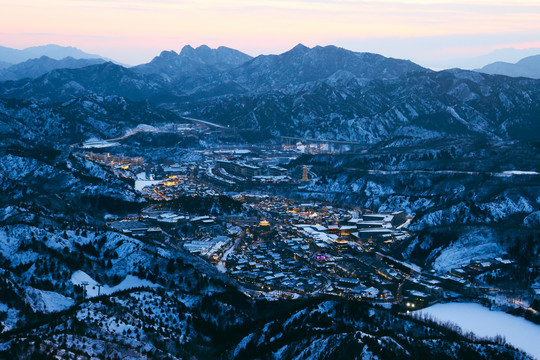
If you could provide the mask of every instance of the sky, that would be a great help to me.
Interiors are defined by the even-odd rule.
[[[498,49],[540,49],[540,1],[536,0],[432,0],[385,0],[379,1],[347,0],[1,0],[2,18],[0,25],[0,45],[21,49],[26,47],[53,43],[68,46],[74,46],[90,53],[96,53],[130,65],[147,62],[164,50],[179,50],[186,44],[232,47],[254,56],[260,54],[281,53],[300,43],[309,46],[333,44],[357,51],[375,52],[387,56],[410,59],[422,65],[434,68],[443,68],[467,59],[484,55]]]

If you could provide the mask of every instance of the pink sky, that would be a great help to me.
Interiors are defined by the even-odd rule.
[[[0,45],[17,48],[52,43],[73,46],[130,64],[146,62],[163,50],[180,50],[184,44],[234,47],[251,55],[282,52],[301,42],[308,46],[332,44],[341,45],[353,50],[378,52],[388,56],[410,58],[421,63],[451,58],[476,56],[503,47],[523,48],[540,46],[540,0],[503,1],[499,0],[442,1],[412,0],[375,1],[337,0],[112,0],[0,0],[2,7],[2,21],[0,25]]]

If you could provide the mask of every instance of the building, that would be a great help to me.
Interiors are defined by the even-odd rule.
[[[419,309],[428,306],[435,299],[428,294],[415,290],[409,290],[403,299],[406,308],[412,310]]]
[[[239,162],[235,161],[221,160],[216,161],[216,166],[218,169],[221,168],[228,172],[228,173],[246,178],[251,178],[254,176],[258,176],[262,174],[262,170],[260,167]]]
[[[360,221],[358,222],[357,222],[356,226],[359,230],[362,229],[372,229],[376,228],[380,229],[385,228],[386,223],[383,221]]]
[[[391,237],[394,233],[395,232],[391,229],[378,228],[375,228],[371,229],[362,229],[352,235],[356,235],[358,239],[363,240],[367,240],[371,239],[373,240],[386,239],[391,238]]]
[[[268,166],[268,171],[271,176],[283,176],[287,174],[287,169],[278,166],[270,165],[272,166]]]
[[[406,222],[406,215],[404,211],[396,211],[391,213],[376,213],[366,214],[362,215],[362,220],[365,222],[382,223],[389,224],[394,227],[398,226]]]

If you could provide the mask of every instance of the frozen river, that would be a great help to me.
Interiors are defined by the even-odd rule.
[[[494,337],[497,335],[503,335],[508,343],[522,350],[540,360],[540,326],[533,323],[520,317],[511,315],[500,311],[491,311],[490,309],[475,303],[447,303],[445,304],[437,304],[419,311],[416,313],[428,314],[434,319],[445,322],[449,321],[454,323],[461,327],[465,332],[471,331],[479,337]]]

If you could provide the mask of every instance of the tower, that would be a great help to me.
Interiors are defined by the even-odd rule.
[[[302,181],[309,181],[308,173],[308,169],[306,165],[304,165],[303,168]]]

